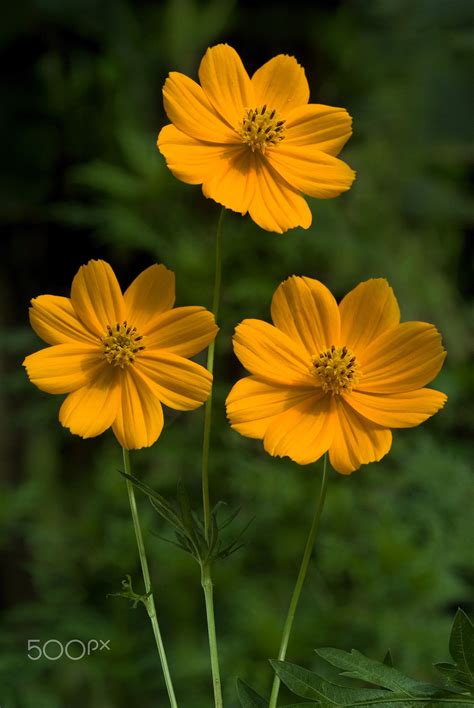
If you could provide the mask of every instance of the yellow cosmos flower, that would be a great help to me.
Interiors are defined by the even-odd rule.
[[[120,444],[127,449],[136,449],[153,445],[163,429],[162,403],[177,410],[193,410],[207,400],[211,389],[212,377],[205,368],[187,359],[205,348],[215,337],[217,330],[213,315],[202,307],[173,307],[175,299],[175,275],[162,265],[153,265],[140,274],[123,294],[111,266],[100,259],[81,267],[72,283],[71,298],[44,295],[32,300],[30,319],[32,327],[43,340],[52,346],[26,357],[24,363],[30,380],[43,391],[55,394],[69,394],[61,406],[59,418],[62,425],[84,438],[95,437],[111,427]]]
[[[335,470],[347,475],[363,464],[379,460],[389,451],[392,441],[391,429],[416,426],[438,411],[448,399],[443,393],[423,387],[438,374],[446,354],[435,326],[420,322],[400,323],[400,311],[392,290],[384,279],[372,279],[360,284],[345,296],[339,306],[328,289],[316,279],[293,276],[280,285],[273,296],[271,313],[274,325],[258,320],[245,320],[235,329],[234,352],[251,375],[241,380],[232,388],[227,400],[227,413],[232,427],[242,435],[263,440],[265,450],[273,456],[288,456],[299,464],[309,464],[329,450],[330,461]]]
[[[199,73],[200,85],[181,73],[171,72],[163,88],[165,110],[172,124],[165,126],[158,135],[158,148],[166,159],[169,168],[178,179],[190,184],[202,184],[203,194],[230,209],[250,216],[263,229],[281,233],[296,226],[309,227],[312,219],[311,212],[301,193],[322,199],[335,197],[351,187],[355,174],[345,163],[335,157],[351,135],[351,118],[345,109],[309,103],[309,88],[304,70],[292,56],[282,55],[274,57],[249,77],[237,52],[229,45],[221,44],[208,49],[200,64]]]

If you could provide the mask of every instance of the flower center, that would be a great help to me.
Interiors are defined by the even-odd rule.
[[[353,386],[359,381],[360,375],[359,367],[355,356],[344,346],[343,348],[332,345],[331,348],[313,357],[314,372],[320,382],[324,392],[330,392],[333,394],[340,394],[346,392],[350,392]]]
[[[104,346],[104,357],[110,365],[123,367],[134,362],[136,353],[146,348],[142,345],[137,344],[143,337],[138,335],[135,327],[128,326],[126,320],[122,324],[118,323],[113,327],[107,325],[107,333],[101,340]]]
[[[267,106],[266,105],[253,109],[247,109],[239,132],[242,138],[242,141],[250,147],[252,151],[258,150],[263,154],[268,146],[275,145],[283,139],[284,127],[285,120],[281,120],[275,109],[271,110],[267,110]]]

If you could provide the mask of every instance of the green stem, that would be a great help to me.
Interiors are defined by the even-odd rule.
[[[146,598],[145,605],[151,622],[165,681],[171,707],[178,708],[164,647],[158,622],[153,594],[151,587],[151,583],[147,559],[139,519],[133,484],[127,477],[126,480],[127,489],[133,523],[144,581]],[[124,470],[126,474],[131,475],[129,451],[123,448],[123,454]]]
[[[212,417],[212,401],[213,391],[212,389],[210,395],[205,405],[205,413],[203,443],[202,460],[202,488],[204,519],[205,536],[207,541],[209,540],[210,520],[209,470],[209,458],[210,440]],[[220,300],[221,279],[222,269],[222,226],[225,210],[222,206],[217,227],[216,238],[214,290],[213,295],[212,311],[216,320],[217,318]],[[214,366],[215,340],[210,343],[208,350],[207,365],[208,370],[212,375]]]
[[[201,570],[201,581],[204,592],[206,608],[211,666],[213,685],[215,708],[222,708],[223,704],[221,686],[217,642],[215,626],[213,594],[213,585],[211,577],[210,568],[208,564],[203,564]]]
[[[290,603],[282,634],[278,658],[281,661],[285,660],[289,640],[296,611],[312,553],[325,500],[327,485],[327,453],[324,457],[322,477],[319,495],[312,523],[306,543],[300,568]],[[269,708],[276,708],[278,698],[280,683],[279,677],[275,675],[273,682],[270,700],[269,704]]]
[[[213,589],[210,561],[201,563],[201,581],[205,598],[211,666],[214,694],[215,707],[219,708],[223,706],[214,614]],[[211,510],[209,488],[209,457],[212,415],[212,405],[213,387],[205,406],[202,460],[202,489],[205,539],[209,541],[211,518]],[[215,273],[212,311],[217,321],[220,298],[222,266],[222,226],[225,210],[223,206],[219,217],[216,234]],[[207,369],[212,375],[214,366],[215,341],[212,341],[208,348]]]

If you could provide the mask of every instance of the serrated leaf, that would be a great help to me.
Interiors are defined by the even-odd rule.
[[[261,696],[243,681],[237,678],[237,692],[241,707],[242,708],[267,708],[269,702]]]
[[[368,658],[356,650],[349,652],[332,648],[316,649],[317,654],[336,667],[344,670],[343,675],[361,680],[382,687],[409,697],[439,695],[441,689],[430,684],[420,682],[405,675],[401,672],[394,668]]]
[[[324,705],[351,706],[357,701],[373,700],[379,698],[385,698],[389,695],[388,691],[381,689],[351,688],[334,684],[329,682],[313,672],[288,662],[271,660],[270,663],[281,680],[292,692],[301,697],[323,701]]]
[[[472,689],[474,688],[474,627],[469,618],[463,610],[459,608],[455,617],[451,633],[449,645],[449,650],[458,670],[458,675],[455,681]]]

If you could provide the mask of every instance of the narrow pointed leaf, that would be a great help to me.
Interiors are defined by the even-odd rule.
[[[474,627],[469,618],[463,610],[459,608],[456,614],[454,621],[449,644],[450,653],[458,668],[459,674],[457,682],[474,689]]]
[[[186,531],[178,516],[173,512],[169,512],[163,505],[159,503],[154,499],[150,498],[150,502],[153,507],[160,515],[166,521],[176,529],[178,529],[183,532]]]
[[[195,511],[192,511],[192,516],[195,528],[199,529],[200,531],[204,532],[204,525],[202,520]]]
[[[182,528],[182,524],[173,506],[162,496],[150,487],[134,476],[123,472],[121,472],[122,476],[130,480],[134,485],[138,489],[148,496],[155,509],[159,513],[174,526],[178,528]]]
[[[383,664],[390,667],[393,667],[393,661],[390,649],[387,651],[383,660]]]
[[[221,523],[219,527],[220,529],[221,530],[227,527],[239,514],[241,510],[241,507],[237,507],[234,511],[230,512],[226,519]],[[221,502],[221,504],[226,504],[223,502]]]
[[[241,708],[267,708],[268,702],[244,682],[238,678],[237,683],[237,689],[238,697],[240,702]]]
[[[163,536],[152,532],[152,535],[160,540],[164,542],[172,545],[178,548],[187,552],[189,552],[189,547],[185,547],[179,542],[174,541]]]
[[[216,556],[223,559],[228,557],[239,550],[244,547],[245,544],[237,544],[233,542],[220,550]]]
[[[211,513],[210,535],[209,537],[208,550],[209,556],[212,556],[213,552],[215,549],[219,539],[219,531],[216,518],[215,513]]]

